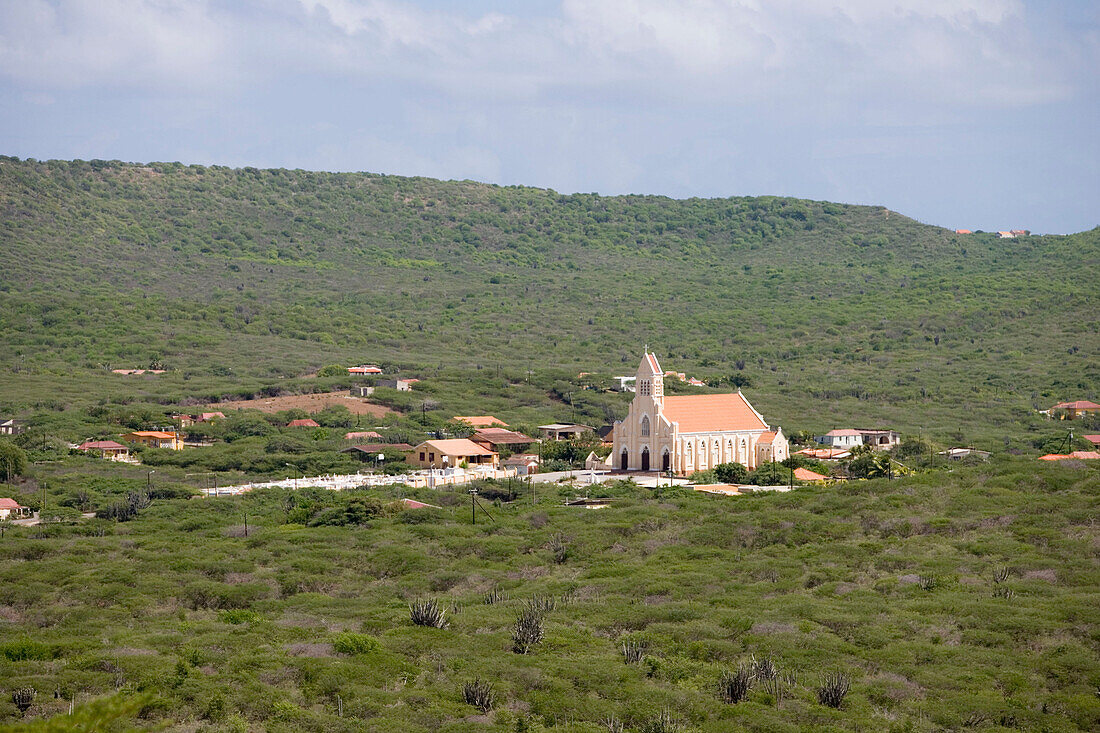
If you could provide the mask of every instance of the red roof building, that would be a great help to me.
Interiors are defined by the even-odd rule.
[[[1059,410],[1065,411],[1067,419],[1075,419],[1081,415],[1094,414],[1100,413],[1100,404],[1086,400],[1078,400],[1076,401],[1059,403],[1052,407],[1051,411]]]
[[[295,428],[306,427],[320,427],[319,423],[309,418],[304,419],[295,419],[290,421],[287,425],[287,427]]]

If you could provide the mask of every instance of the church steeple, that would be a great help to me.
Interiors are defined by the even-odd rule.
[[[663,372],[655,354],[649,353],[647,347],[636,374],[636,393],[638,397],[648,398],[658,404],[663,400],[664,393],[663,384]]]

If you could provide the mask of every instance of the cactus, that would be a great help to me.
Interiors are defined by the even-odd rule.
[[[850,687],[850,678],[841,671],[825,675],[821,685],[817,689],[817,697],[820,704],[839,709]]]
[[[494,694],[492,685],[478,678],[471,682],[466,682],[463,686],[463,697],[465,702],[470,705],[485,713],[489,712],[492,708],[494,703]]]
[[[722,698],[726,703],[735,704],[746,698],[753,682],[752,670],[744,664],[739,664],[735,670],[728,670],[723,673],[720,679],[720,693]]]
[[[514,624],[512,637],[513,643],[513,652],[520,654],[527,654],[534,645],[542,641],[544,637],[543,620],[542,614],[531,607],[527,607],[519,614]]]
[[[445,619],[445,612],[440,606],[437,601],[433,599],[423,600],[418,599],[410,605],[410,618],[415,625],[442,629],[447,628],[448,623]]]
[[[22,688],[12,692],[12,700],[21,713],[25,714],[28,709],[33,705],[37,692],[34,688]]]

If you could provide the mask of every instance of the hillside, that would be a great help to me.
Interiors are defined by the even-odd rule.
[[[0,160],[0,290],[3,294],[0,409],[22,409],[50,394],[72,393],[71,400],[118,393],[103,368],[141,366],[160,359],[173,371],[163,382],[174,396],[197,383],[298,376],[325,363],[370,360],[416,369],[502,367],[514,374],[555,368],[613,373],[631,369],[646,342],[673,368],[712,380],[740,372],[748,379],[761,407],[787,423],[822,425],[836,419],[891,422],[908,429],[952,429],[1025,420],[1030,410],[1064,398],[1097,397],[1099,231],[1003,241],[984,234],[960,236],[880,208],[769,197],[681,201],[649,196],[562,195],[545,190],[391,176],[108,162],[41,162]]]

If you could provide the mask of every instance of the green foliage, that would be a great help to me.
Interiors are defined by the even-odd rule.
[[[350,655],[362,655],[371,654],[380,651],[382,647],[378,639],[366,634],[350,632],[343,632],[333,637],[332,643],[335,651],[341,654]]]
[[[12,441],[0,439],[0,481],[11,481],[25,473],[27,469],[27,459],[25,451]]]
[[[747,481],[749,473],[746,467],[739,463],[724,463],[715,466],[714,472],[718,482],[729,484],[740,484]]]

